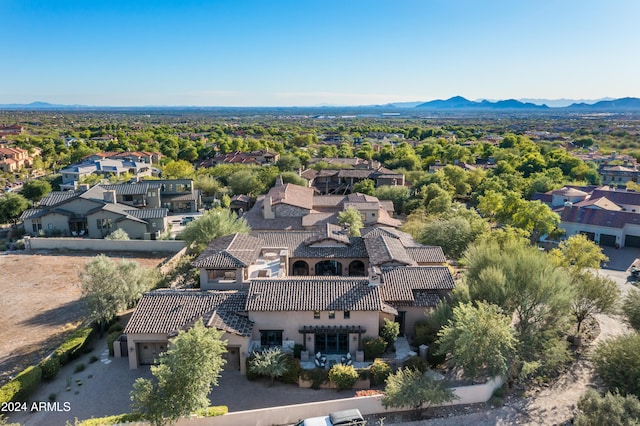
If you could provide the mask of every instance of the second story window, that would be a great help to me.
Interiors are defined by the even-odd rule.
[[[335,311],[329,311],[329,314],[328,315],[329,319],[335,319]]]
[[[346,310],[344,312],[344,319],[350,319],[350,311]]]
[[[316,310],[315,312],[314,310],[314,319],[320,319],[320,311]]]

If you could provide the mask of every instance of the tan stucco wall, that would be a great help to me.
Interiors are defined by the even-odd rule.
[[[42,217],[42,228],[44,232],[52,232],[56,230],[61,231],[63,235],[69,235],[69,216],[64,215],[56,213],[52,213]]]
[[[127,341],[129,360],[129,365],[130,369],[137,369],[139,366],[139,361],[137,351],[137,344],[145,342],[160,342],[167,343],[168,339],[166,334],[127,334]],[[226,340],[229,346],[240,346],[240,370],[241,374],[246,374],[246,359],[248,351],[249,339],[235,334],[227,333],[222,334],[222,340]]]
[[[292,312],[278,311],[276,312],[249,312],[249,318],[255,323],[253,331],[252,340],[260,341],[260,330],[283,330],[283,340],[292,340],[297,344],[304,345],[303,336],[298,330],[304,326],[361,326],[367,331],[361,337],[370,336],[374,337],[379,335],[379,311],[350,311],[350,319],[346,320],[343,317],[343,311],[336,311],[336,319],[329,320],[329,311],[320,311],[320,319],[314,319],[313,311]],[[352,339],[358,335],[353,333],[349,338],[349,350],[354,356],[357,349],[358,341]],[[307,335],[308,339],[306,343],[307,350],[311,353],[315,352],[313,335]]]

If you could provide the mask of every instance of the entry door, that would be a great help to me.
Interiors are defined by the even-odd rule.
[[[138,349],[140,364],[154,364],[157,360],[160,353],[166,349],[166,344],[158,342],[146,342],[142,343],[138,343]]]
[[[399,325],[399,336],[404,336],[405,332],[405,318],[406,312],[404,311],[400,311],[399,310],[398,315],[395,319],[395,320]]]
[[[224,371],[240,371],[240,350],[238,346],[227,346],[227,352],[222,356],[227,362],[224,367]]]

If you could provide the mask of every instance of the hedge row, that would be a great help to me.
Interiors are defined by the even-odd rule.
[[[9,382],[0,388],[0,403],[4,403],[14,401],[26,401],[29,396],[37,387],[41,380],[52,380],[57,374],[61,366],[70,360],[78,356],[80,352],[85,346],[92,334],[93,329],[90,327],[86,327],[77,330],[63,343],[55,350],[52,357],[42,362],[40,365],[28,367]]]
[[[70,360],[79,356],[80,352],[85,346],[91,336],[93,331],[93,327],[85,327],[76,330],[69,338],[54,351],[54,356],[59,358],[61,365],[65,364]]]
[[[105,417],[88,419],[80,422],[76,421],[74,426],[107,426],[124,423],[141,421],[143,416],[139,413],[128,413],[126,414],[114,415]]]
[[[14,401],[26,401],[27,397],[36,389],[41,379],[42,371],[39,366],[30,366],[9,382],[0,389],[0,403],[4,403]]]

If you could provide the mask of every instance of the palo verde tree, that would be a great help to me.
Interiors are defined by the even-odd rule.
[[[606,262],[608,258],[602,251],[601,247],[589,239],[583,234],[578,234],[570,237],[566,240],[559,243],[558,248],[551,250],[550,254],[554,260],[559,266],[572,267],[577,269],[592,268],[599,268],[602,262]]]
[[[157,270],[141,267],[137,262],[124,260],[117,263],[105,255],[98,255],[86,263],[84,271],[80,275],[81,281],[80,285],[86,308],[90,319],[100,324],[102,336],[105,324],[114,318],[120,312],[133,305],[141,296],[145,292],[155,287],[160,280],[160,274]]]
[[[188,245],[192,246],[194,252],[200,252],[213,240],[220,237],[236,233],[248,233],[250,229],[245,219],[240,217],[232,211],[228,209],[217,209],[206,211],[202,217],[189,223],[184,230],[181,235]]]
[[[476,377],[481,373],[485,373],[491,376],[504,375],[507,371],[515,351],[517,340],[510,324],[511,318],[504,315],[498,306],[479,301],[475,307],[472,303],[461,304],[453,308],[453,318],[438,333],[439,338],[437,342],[441,354],[450,356],[450,360],[453,366],[462,367],[464,376],[471,379]]]
[[[609,278],[596,275],[589,271],[574,270],[571,277],[571,285],[574,290],[571,305],[571,311],[576,320],[577,326],[577,334],[580,334],[582,324],[588,318],[600,313],[613,313],[617,304],[620,294],[617,284]]]
[[[344,225],[348,225],[349,227],[350,236],[360,236],[360,230],[364,225],[360,213],[355,207],[350,207],[345,210],[338,213],[338,224]]]
[[[138,378],[134,383],[131,397],[133,409],[155,426],[172,424],[177,420],[209,405],[208,395],[212,386],[216,386],[225,362],[222,356],[226,351],[226,341],[221,340],[223,332],[213,328],[204,327],[203,320],[199,319],[189,331],[180,330],[176,337],[170,340],[169,350],[160,354],[158,365],[151,366],[151,372],[155,379]]]
[[[453,392],[448,388],[443,380],[438,380],[433,377],[430,371],[424,373],[418,370],[406,368],[398,370],[395,374],[390,375],[387,379],[382,403],[385,408],[398,408],[407,407],[417,410],[421,408],[426,409],[435,404],[440,404],[451,401],[457,398]]]
[[[248,367],[251,372],[262,376],[266,376],[270,378],[270,386],[272,386],[276,378],[282,376],[288,371],[289,365],[289,355],[281,352],[280,348],[268,348],[266,350],[254,353],[253,358],[249,361],[249,365]]]

